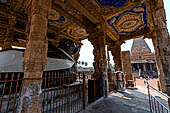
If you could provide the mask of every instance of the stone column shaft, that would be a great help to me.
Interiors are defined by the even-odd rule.
[[[75,64],[75,69],[77,73],[78,71],[77,65],[80,54],[81,53],[76,53],[74,56]]]
[[[138,62],[137,65],[138,70],[139,72],[139,67],[140,69]]]
[[[94,56],[94,61],[93,65],[94,65],[95,74],[94,78],[95,78],[100,81],[99,88],[100,86],[100,96],[105,96],[103,97],[107,96],[105,95],[107,90],[104,83],[104,80],[107,79],[107,63],[106,59],[105,44],[104,37],[95,37],[97,38],[89,39],[89,40],[92,44],[94,48],[93,52]]]
[[[148,70],[146,68],[146,63],[143,63],[143,67],[144,71]]]
[[[41,113],[42,97],[41,85],[42,83],[42,76],[44,68],[45,68],[47,56],[48,43],[46,33],[47,33],[48,13],[50,7],[51,1],[52,0],[31,0],[28,5],[29,22],[29,26],[27,30],[28,35],[27,36],[28,41],[26,45],[26,50],[24,54],[24,60],[23,64],[24,78],[22,90],[20,98],[19,105],[17,111],[17,113]]]
[[[170,97],[170,39],[167,27],[166,20],[166,15],[165,13],[163,0],[155,0],[150,2],[152,7],[151,6],[152,11],[153,19],[154,28],[152,41],[153,41],[155,52],[156,61],[158,69],[158,73],[160,80],[161,88],[163,92],[167,92],[167,93]]]
[[[152,67],[152,63],[148,64],[150,65],[150,71],[152,72],[153,71]]]
[[[133,80],[132,76],[131,65],[130,55],[130,51],[122,51],[122,62],[123,72],[127,74],[126,75],[125,80],[126,78],[126,83],[128,83],[128,80]]]
[[[94,65],[95,73],[98,74],[99,72],[99,76],[102,72],[103,73],[107,72],[107,64],[105,51],[105,47],[104,40],[101,39],[104,37],[98,38],[97,36],[97,38],[90,40],[89,40],[92,44],[94,48],[93,52],[94,58]]]

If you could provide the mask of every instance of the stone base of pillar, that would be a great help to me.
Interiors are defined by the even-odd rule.
[[[114,77],[114,72],[113,74],[111,70],[108,70],[108,92],[111,92],[117,90],[116,87],[116,85]]]
[[[20,105],[18,105],[17,113],[41,113],[42,97],[42,93],[41,88],[42,80],[32,79],[28,78],[30,79],[25,79],[23,82],[22,91],[19,102]]]
[[[135,85],[134,86],[134,81],[132,80],[128,80],[126,84],[126,88],[130,87],[134,87]]]

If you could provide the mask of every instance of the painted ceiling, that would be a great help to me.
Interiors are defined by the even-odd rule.
[[[134,33],[143,29],[147,28],[146,6],[145,2],[142,2],[136,6],[136,5],[129,0],[98,0],[98,2],[100,5],[105,11],[104,13],[101,13],[99,8],[90,1],[88,0],[80,0],[79,2],[93,15],[99,20],[101,19],[101,16],[102,14],[105,19],[105,21],[111,30],[110,34],[112,32],[114,32],[119,38],[123,35]],[[50,16],[49,14],[49,19],[48,23],[51,25],[60,27],[65,24],[71,21],[65,17],[61,15],[57,12],[53,11],[52,10]],[[77,26],[74,28],[75,25],[72,26],[68,28],[63,32],[73,37],[83,37],[83,38],[88,36],[85,29],[82,28]],[[81,14],[79,11],[72,7],[72,11],[69,11],[70,14],[74,14],[72,15],[75,16],[75,14]],[[61,0],[65,3],[63,4],[66,4],[67,0]],[[119,12],[121,13],[114,13],[114,11]],[[109,11],[113,13],[107,13],[105,12],[110,12]],[[139,0],[138,4],[141,1]]]
[[[68,21],[68,19],[61,15],[57,12],[55,10],[51,10],[48,17],[48,24],[51,25],[61,27],[62,25],[67,23]]]
[[[74,24],[73,23],[70,27],[66,27],[68,28],[61,30],[64,32],[61,34],[66,34],[63,36],[66,36],[71,37],[77,39],[75,38],[79,38],[79,39],[87,37],[88,35],[85,29],[82,28]],[[51,10],[48,17],[48,25],[57,26],[59,28],[68,23],[71,22],[71,21],[64,16],[60,15],[59,13],[54,10]],[[65,2],[64,0],[63,2]]]
[[[54,39],[56,39],[52,37],[57,37],[61,34],[67,37],[71,37],[72,39],[81,40],[88,38],[90,34],[92,34],[96,32],[102,31],[106,32],[108,37],[114,41],[120,41],[120,39],[122,39],[121,41],[132,38],[131,36],[136,37],[134,36],[139,36],[139,32],[140,32],[147,29],[151,24],[149,20],[148,22],[147,16],[147,12],[146,7],[145,0],[55,0],[53,4],[52,8],[48,14],[48,27],[49,27],[48,31],[51,37],[49,38]],[[20,0],[23,2],[19,3],[24,5],[22,6],[20,5],[16,2],[11,2],[11,0],[0,0],[0,9],[2,9],[2,11],[0,11],[0,16],[3,15],[3,18],[0,17],[0,23],[4,24],[4,26],[9,24],[10,23],[5,23],[6,17],[6,13],[8,14],[7,10],[15,10],[17,13],[18,18],[15,27],[21,31],[20,34],[23,34],[25,36],[24,32],[25,27],[22,27],[24,22],[26,27],[27,21],[26,14],[22,12],[24,12],[26,5],[25,0]],[[6,31],[6,28],[0,27],[0,35],[5,35]],[[18,5],[17,9],[13,6]],[[17,35],[16,37],[22,37]],[[11,7],[6,7],[8,5]]]
[[[117,15],[115,15],[111,16],[106,19],[107,24],[115,31],[118,36],[119,34],[119,36],[128,34],[133,33],[139,30],[143,29],[147,27],[147,23],[146,10],[146,5],[145,3],[141,3],[141,4],[131,9],[125,11]],[[115,5],[117,8],[119,5],[119,7],[127,0],[123,0],[121,1],[125,1],[120,5],[120,3],[114,4],[111,5]],[[104,0],[106,1],[108,0]]]

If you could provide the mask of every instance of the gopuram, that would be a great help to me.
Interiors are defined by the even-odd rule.
[[[0,46],[2,51],[11,50],[12,46],[24,47],[26,49],[23,54],[22,71],[24,75],[21,92],[16,108],[18,113],[41,113],[43,104],[42,101],[42,87],[43,71],[48,69],[46,66],[49,56],[46,54],[50,52],[55,48],[59,48],[66,56],[73,55],[67,59],[78,61],[79,54],[73,45],[77,45],[77,47],[81,47],[81,40],[88,39],[94,47],[93,53],[94,55],[94,64],[93,62],[95,73],[93,78],[98,80],[98,89],[97,87],[93,95],[106,96],[106,90],[105,81],[107,78],[107,64],[105,46],[107,45],[112,54],[115,65],[115,71],[122,71],[121,50],[121,45],[127,40],[134,39],[143,36],[152,39],[154,45],[156,62],[161,90],[170,96],[170,39],[167,27],[163,0],[0,0]],[[67,48],[69,55],[62,51]],[[5,94],[5,90],[3,90],[1,94]],[[0,110],[2,106],[0,102]],[[10,62],[14,62],[12,59]],[[14,67],[10,69],[16,69]],[[70,43],[72,46],[69,46]]]
[[[141,37],[141,38],[134,39],[133,42],[131,50],[131,60],[132,72],[133,76],[137,77],[141,76],[142,77],[149,78],[147,77],[153,78],[157,78],[158,74],[157,76],[157,71],[156,66],[155,57],[154,53],[151,52],[151,50],[145,40]]]

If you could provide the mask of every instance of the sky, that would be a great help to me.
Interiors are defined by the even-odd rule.
[[[91,66],[92,66],[93,60],[94,59],[93,52],[93,47],[89,41],[88,40],[84,40],[83,42],[82,40],[83,45],[80,51],[80,54],[79,61],[83,61],[88,62],[88,67]],[[167,25],[169,31],[170,29],[170,9],[169,4],[170,6],[170,0],[164,0],[164,5],[166,13],[167,21]],[[131,50],[131,45],[132,47],[133,40],[127,40],[129,41],[125,41],[127,42],[121,46],[122,51]],[[153,46],[152,41],[151,39],[145,39],[145,40],[151,49],[153,53],[154,49]],[[113,59],[112,61],[113,57],[111,56],[111,52],[110,54],[111,64],[113,64]],[[1,47],[0,49],[1,51]]]
[[[80,52],[80,54],[79,61],[83,61],[88,62],[88,67],[90,66],[91,68],[93,61],[94,58],[93,53],[93,47],[89,41],[87,40],[82,41],[83,45],[84,44],[81,49]],[[169,31],[170,29],[170,9],[169,4],[170,6],[170,0],[164,0],[164,5],[166,13],[167,21],[167,25]],[[123,43],[121,47],[122,51],[132,50],[131,49],[131,45],[132,47],[133,40],[128,40],[124,45]],[[149,46],[152,52],[154,52],[153,44],[151,39],[145,39],[146,42]],[[112,58],[111,53],[109,53],[110,55],[110,60],[111,58],[110,62],[113,66],[114,63],[113,60],[113,56]]]

